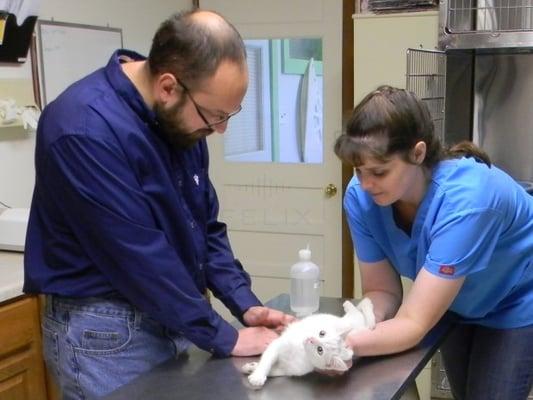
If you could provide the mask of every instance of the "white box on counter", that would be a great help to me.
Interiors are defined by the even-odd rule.
[[[4,209],[0,209],[0,250],[7,250],[24,252],[25,239],[29,215],[29,208],[6,208]]]

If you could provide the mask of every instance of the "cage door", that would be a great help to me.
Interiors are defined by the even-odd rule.
[[[444,52],[435,50],[419,49],[407,49],[407,56],[406,89],[414,93],[428,106],[435,128],[436,135],[444,142],[444,124],[445,98],[446,56]]]

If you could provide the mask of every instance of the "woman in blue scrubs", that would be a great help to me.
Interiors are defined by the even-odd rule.
[[[356,174],[347,188],[344,204],[360,267],[363,295],[372,298],[378,323],[375,330],[349,335],[346,340],[358,356],[389,354],[402,351],[416,345],[448,310],[456,317],[457,323],[441,350],[455,399],[481,400],[526,399],[533,382],[533,198],[507,174],[490,163],[488,156],[470,142],[463,142],[446,151],[434,133],[434,127],[427,107],[409,91],[383,86],[365,97],[352,113],[345,132],[336,142],[335,152],[342,161],[354,167]],[[415,282],[408,294],[403,297],[400,275],[411,279]]]

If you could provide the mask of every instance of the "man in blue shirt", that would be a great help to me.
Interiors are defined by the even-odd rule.
[[[163,23],[155,35],[148,59],[130,51],[117,51],[106,66],[72,85],[43,111],[38,127],[36,151],[36,179],[26,244],[24,292],[48,294],[43,324],[44,356],[50,370],[57,378],[65,398],[90,398],[103,395],[187,348],[189,341],[217,356],[260,354],[276,334],[271,328],[278,328],[290,321],[290,316],[262,306],[252,291],[249,276],[232,254],[225,225],[217,220],[218,202],[208,174],[208,154],[205,137],[214,132],[224,133],[229,118],[238,112],[247,87],[247,72],[244,43],[234,27],[217,14],[198,10],[174,15]],[[248,327],[238,331],[215,312],[205,296],[207,288]]]

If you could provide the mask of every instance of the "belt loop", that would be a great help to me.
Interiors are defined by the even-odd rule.
[[[134,310],[134,329],[139,331],[142,320],[142,313],[136,307]]]
[[[52,295],[48,294],[46,294],[45,297],[45,307],[46,315],[52,315],[54,314],[53,297]]]

